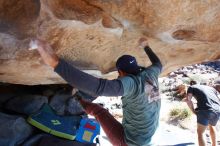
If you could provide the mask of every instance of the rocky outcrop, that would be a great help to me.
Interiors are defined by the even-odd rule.
[[[19,145],[32,134],[33,130],[31,126],[26,122],[24,118],[18,116],[14,116],[2,113],[0,113],[0,129],[1,127],[0,140],[1,146],[12,146]]]
[[[216,59],[220,57],[220,4],[218,0],[208,1],[193,1],[151,0],[143,0],[139,1],[133,0],[114,0],[110,1],[100,0],[12,0],[0,0],[0,82],[4,82],[29,85],[38,84],[47,84],[64,83],[64,81],[48,67],[44,65],[36,51],[28,51],[28,44],[33,37],[37,37],[48,41],[59,55],[65,58],[80,69],[85,70],[95,70],[95,72],[88,72],[92,74],[109,76],[113,74],[105,74],[115,70],[114,66],[117,58],[123,54],[133,54],[141,65],[149,65],[150,63],[143,50],[137,49],[136,43],[140,36],[146,36],[149,40],[150,45],[155,51],[161,59],[164,66],[163,75],[182,66]]]

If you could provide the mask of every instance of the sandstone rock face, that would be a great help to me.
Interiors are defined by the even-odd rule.
[[[29,85],[38,84],[46,84],[65,83],[62,79],[41,61],[39,54],[35,51],[28,51],[28,45],[31,38],[36,37],[43,39],[49,42],[60,56],[65,58],[81,70],[95,70],[98,72],[89,72],[97,75],[101,73],[105,74],[115,70],[114,66],[118,57],[124,54],[131,54],[135,56],[140,64],[146,66],[151,64],[144,51],[136,48],[137,41],[140,37],[145,36],[149,39],[149,43],[152,48],[159,56],[164,66],[163,75],[182,66],[220,58],[220,5],[219,0],[205,1],[198,1],[188,0],[184,1],[164,0],[98,0],[0,0],[0,82],[4,82]]]

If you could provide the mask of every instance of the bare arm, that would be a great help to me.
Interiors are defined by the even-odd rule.
[[[195,111],[194,106],[192,100],[192,96],[194,96],[190,93],[188,93],[186,98],[186,102],[191,111],[195,114]]]

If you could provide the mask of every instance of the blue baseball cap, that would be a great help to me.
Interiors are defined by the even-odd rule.
[[[119,57],[116,63],[116,67],[117,69],[125,72],[131,74],[135,74],[139,72],[140,68],[137,63],[136,58],[130,55],[122,55],[124,56]]]

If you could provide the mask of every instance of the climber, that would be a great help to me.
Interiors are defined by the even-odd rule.
[[[94,77],[77,69],[72,65],[68,63],[63,59],[58,57],[49,44],[41,40],[37,41],[38,48],[37,49],[45,63],[50,66],[65,80],[74,87],[94,97],[101,96],[122,96],[123,112],[123,120],[121,125],[109,112],[100,106],[80,99],[80,101],[87,113],[93,115],[100,123],[110,141],[114,145],[121,145],[119,146],[134,145],[142,146],[151,144],[151,139],[155,132],[158,126],[161,102],[159,92],[158,77],[162,69],[162,65],[159,59],[151,49],[146,38],[141,38],[138,43],[139,48],[144,49],[149,58],[152,63],[153,64],[145,68],[138,65],[135,57],[128,55],[123,55],[117,60],[116,65],[119,75],[118,79],[110,80]]]

